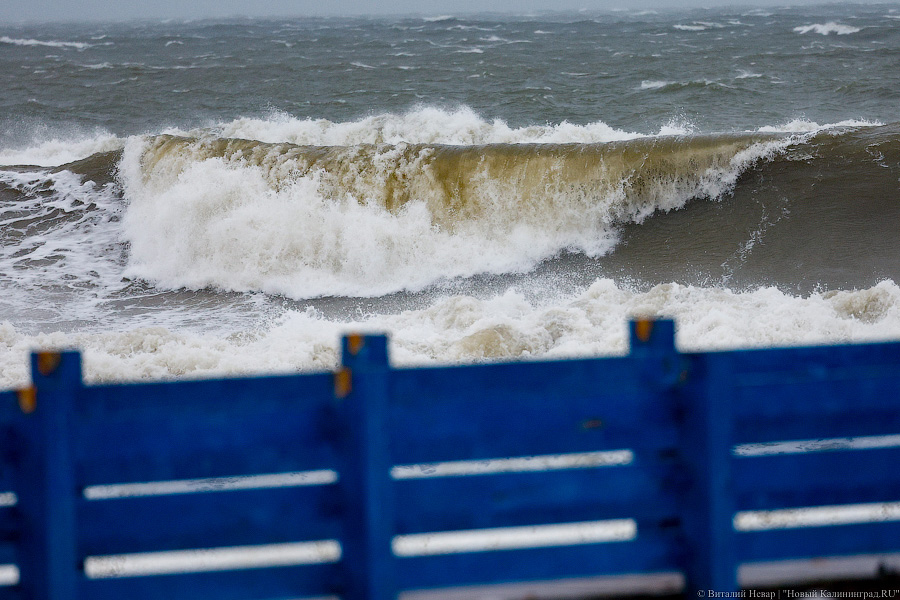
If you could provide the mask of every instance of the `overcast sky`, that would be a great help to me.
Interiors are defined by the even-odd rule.
[[[808,0],[531,0],[397,0],[60,0],[0,0],[0,25],[22,21],[119,20],[137,18],[170,19],[239,16],[304,16],[394,14],[451,14],[489,11],[524,13],[543,10],[565,10],[696,6],[788,4],[809,4]]]

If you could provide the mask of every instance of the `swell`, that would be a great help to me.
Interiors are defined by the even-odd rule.
[[[627,225],[622,229],[621,242],[614,252],[602,260],[607,273],[622,274],[649,285],[672,281],[703,285],[724,285],[736,290],[771,284],[794,293],[807,293],[823,289],[865,289],[884,279],[900,281],[900,259],[897,252],[896,223],[900,222],[900,124],[819,132],[745,173],[726,202],[692,203],[683,210],[653,217],[638,225]]]

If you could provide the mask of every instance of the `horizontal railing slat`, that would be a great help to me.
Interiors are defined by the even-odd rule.
[[[269,544],[337,538],[340,534],[339,511],[334,485],[215,492],[81,501],[79,507],[80,545],[83,555],[100,555],[248,545]]]
[[[887,553],[900,551],[900,522],[887,522],[778,529],[738,533],[736,546],[738,561],[745,562],[775,561],[784,559],[825,557],[846,555]]]
[[[743,489],[735,494],[735,506],[738,511],[763,511],[809,507],[823,504],[838,505],[900,502],[900,484],[894,483],[886,486],[870,482],[869,484],[844,487],[833,485],[821,488],[809,488],[758,490]]]
[[[822,378],[845,369],[852,369],[859,372],[877,373],[883,370],[895,373],[900,365],[900,344],[893,342],[875,343],[831,345],[741,350],[734,350],[727,352],[733,357],[736,377],[743,383],[755,382],[759,383],[776,380],[786,384],[793,378],[803,381],[813,376]]]
[[[895,466],[900,465],[900,448],[818,452],[735,458],[733,462],[734,491],[741,504],[738,510],[747,510],[831,504],[846,501],[849,495],[846,490],[880,490],[877,497],[900,502],[900,470]],[[871,501],[871,497],[860,494],[858,502]]]
[[[0,564],[12,564],[16,562],[18,558],[15,546],[11,541],[0,541]]]
[[[247,600],[251,598],[297,598],[305,596],[321,596],[334,594],[339,577],[338,568],[336,564],[324,564],[214,572],[146,576],[126,578],[83,580],[80,586],[80,597],[95,600],[160,600],[196,600],[200,598],[214,598],[218,600]]]
[[[849,407],[839,412],[818,412],[806,411],[737,419],[735,444],[769,443],[787,441],[803,441],[893,435],[900,435],[900,421],[897,416],[897,407],[892,408],[886,405],[879,409],[870,410],[863,406]],[[896,387],[900,390],[900,381]]]
[[[424,462],[485,459],[515,456],[564,453],[635,447],[664,447],[675,443],[675,427],[671,417],[672,405],[659,401],[659,396],[648,389],[624,358],[607,360],[510,364],[448,369],[422,369],[400,370],[392,373],[390,435],[393,461],[398,464]],[[654,436],[641,435],[649,428],[654,428]]]
[[[333,384],[330,376],[299,376],[294,384],[290,378],[273,378],[270,385],[263,379],[229,380],[114,387],[87,388],[80,393],[82,409],[76,415],[75,441],[79,484],[87,485],[246,475],[332,468],[337,462],[328,437],[331,433],[328,413]]]
[[[666,494],[665,483],[651,471],[634,466],[609,466],[566,471],[449,477],[398,481],[396,490],[397,508],[397,529],[400,534],[433,531],[443,531],[587,521],[607,519],[656,517],[662,519],[676,514],[674,493]]]
[[[120,416],[147,417],[162,414],[177,414],[183,412],[199,412],[214,413],[218,410],[254,409],[271,410],[298,403],[310,403],[318,399],[331,398],[333,394],[333,376],[330,372],[309,374],[144,383],[135,383],[89,386],[83,389],[89,394],[80,394],[76,400],[76,410],[86,416],[105,418]]]
[[[398,578],[404,589],[422,589],[520,581],[536,581],[627,573],[667,571],[679,568],[676,544],[662,536],[654,535],[641,536],[633,541],[578,545],[562,547],[525,549],[398,558],[397,562]]]
[[[23,416],[19,403],[18,394],[13,391],[0,392],[0,493],[13,491],[14,484],[12,476],[12,470],[8,465],[14,458],[15,449],[21,443],[17,436],[15,425],[20,424]]]
[[[839,378],[833,374],[818,380],[767,383],[766,385],[739,385],[734,403],[735,431],[735,443],[746,443],[895,434],[900,433],[900,415],[897,410],[896,392],[900,387],[900,367],[896,367],[889,376],[882,373],[870,377],[858,376],[851,378]]]
[[[0,587],[0,595],[6,600],[27,600],[24,595],[21,589],[17,586],[13,587]]]
[[[16,391],[0,391],[0,423],[6,423],[18,418],[21,414],[21,410],[19,406],[18,395]]]

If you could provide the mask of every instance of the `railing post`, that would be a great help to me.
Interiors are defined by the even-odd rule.
[[[19,548],[20,587],[25,598],[32,600],[74,600],[82,568],[78,560],[76,532],[76,505],[78,492],[76,484],[71,431],[75,397],[82,386],[81,357],[77,352],[40,352],[32,355],[32,387],[19,392],[19,405],[24,415],[15,471],[18,500],[17,507],[21,520],[21,536]]]
[[[678,384],[683,382],[687,376],[686,363],[676,350],[675,343],[675,325],[672,319],[640,319],[631,321],[629,325],[630,341],[630,356],[639,362],[640,375],[649,387],[658,391],[669,390]]]
[[[684,545],[684,569],[686,580],[686,597],[698,598],[698,593],[738,591],[735,560],[733,519],[734,505],[731,482],[732,419],[730,390],[734,386],[730,355],[725,353],[708,353],[691,358],[679,354],[675,347],[675,329],[673,320],[636,320],[630,324],[631,356],[638,361],[639,373],[650,389],[659,392],[660,410],[679,415],[680,442],[677,452],[677,460],[683,470],[682,479],[687,483],[679,492],[679,507]]]
[[[339,485],[342,492],[344,533],[342,540],[342,560],[344,577],[342,597],[346,600],[396,600],[397,591],[392,544],[395,511],[387,426],[388,412],[388,384],[389,370],[386,337],[351,335],[342,340],[342,368],[335,374],[335,394],[338,405],[342,461],[339,477]]]
[[[731,353],[705,353],[696,357],[692,379],[697,378],[684,397],[684,418],[681,431],[682,435],[681,454],[689,485],[680,511],[687,549],[685,569],[687,596],[697,597],[699,592],[739,592],[735,546],[736,537],[733,522],[735,507],[732,479],[732,451],[733,441],[732,392],[735,387]]]

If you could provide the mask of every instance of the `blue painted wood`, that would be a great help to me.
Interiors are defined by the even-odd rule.
[[[900,501],[900,448],[812,452],[805,454],[790,454],[737,458],[733,462],[736,495],[741,499],[739,510],[756,510],[849,503]]]
[[[895,342],[882,343],[855,344],[767,349],[739,350],[731,351],[735,365],[735,378],[738,385],[764,385],[771,382],[786,384],[793,382],[802,383],[811,379],[830,380],[845,378],[856,378],[861,381],[890,374],[896,375],[900,360],[900,346]]]
[[[654,476],[639,464],[561,471],[470,476],[398,481],[396,485],[396,509],[397,531],[401,534],[435,531],[446,531],[629,518],[655,519],[662,521],[678,516],[675,502],[678,491],[667,484],[667,478]]]
[[[344,504],[344,531],[341,538],[343,575],[341,596],[349,600],[393,600],[399,592],[391,544],[395,529],[389,510],[395,505],[390,474],[391,466],[386,418],[388,407],[389,368],[387,353],[387,339],[383,336],[350,336],[342,340],[342,363],[350,374],[350,389],[337,394],[335,401],[340,426],[339,443],[341,460],[339,486]]]
[[[522,581],[536,581],[630,573],[670,571],[678,568],[677,544],[671,535],[658,532],[639,533],[638,539],[628,542],[616,542],[555,547],[412,557],[398,559],[398,569],[405,586],[411,589],[422,589]]]
[[[740,418],[734,443],[739,444],[814,440],[836,438],[894,435],[900,434],[900,425],[895,407],[891,407],[883,400],[878,401],[883,405],[876,409],[869,409],[861,398],[860,404],[842,411],[832,410],[827,412],[813,413],[812,409],[792,412],[784,411],[778,415]],[[891,399],[894,395],[890,388],[886,388],[881,397]],[[759,397],[768,397],[765,391],[761,391]],[[893,390],[900,389],[900,381],[898,381]],[[809,392],[814,397],[818,393],[814,390]],[[846,397],[854,397],[852,393]]]
[[[18,559],[18,555],[14,537],[10,536],[7,540],[0,542],[0,564],[14,564]]]
[[[645,387],[627,359],[608,359],[604,361],[573,361],[570,368],[567,362],[480,366],[451,369],[415,369],[394,371],[391,379],[390,434],[393,444],[392,459],[397,464],[448,461],[608,450],[639,447],[660,448],[675,445],[676,434],[669,407],[660,403],[655,393]],[[647,428],[655,428],[656,436],[643,435]]]
[[[738,560],[747,561],[773,561],[785,559],[845,556],[860,554],[890,553],[900,551],[900,521],[798,528],[739,533]]]
[[[71,600],[74,596],[80,575],[76,547],[77,526],[75,505],[77,498],[70,433],[71,416],[75,398],[81,391],[81,361],[78,352],[48,353],[32,356],[32,380],[36,390],[36,405],[23,421],[21,447],[16,449],[15,486],[18,497],[17,511],[21,518],[20,524],[19,553],[20,587],[25,597],[37,600]]]
[[[87,600],[194,600],[206,598],[212,600],[295,600],[301,597],[334,595],[339,588],[339,569],[337,564],[322,564],[272,568],[200,573],[162,575],[109,579],[82,580],[76,597]]]
[[[833,373],[823,377],[808,377],[804,380],[792,375],[789,382],[768,378],[765,385],[738,385],[735,401],[735,417],[739,424],[736,431],[735,443],[744,443],[823,438],[894,434],[900,433],[900,417],[896,409],[896,391],[900,386],[900,368],[894,368],[893,373],[886,375],[883,368],[876,373],[866,369],[858,369],[855,377]]]
[[[876,483],[863,486],[856,486],[850,483],[844,486],[831,486],[819,488],[773,489],[755,490],[745,489],[737,492],[735,496],[735,507],[740,511],[773,510],[784,508],[798,508],[823,505],[838,505],[868,503],[892,503],[900,501],[900,486],[894,481],[880,485]],[[888,464],[881,468],[891,468]]]
[[[308,540],[337,539],[340,534],[340,506],[334,485],[250,490],[84,501],[79,502],[80,549],[84,556],[216,547],[282,543]]]
[[[90,485],[276,473],[335,467],[337,460],[327,438],[327,404],[332,392],[332,376],[323,374],[285,377],[234,379],[212,381],[95,387],[81,405],[76,417],[79,484]]]
[[[684,408],[680,453],[690,485],[681,497],[682,525],[686,543],[687,559],[684,565],[687,591],[690,596],[696,596],[698,590],[736,591],[740,589],[737,580],[734,531],[732,521],[735,512],[732,493],[731,452],[733,434],[732,405],[734,366],[730,355],[722,353],[696,356],[690,370],[696,382],[680,392],[678,397]]]
[[[690,374],[690,362],[678,353],[675,346],[675,326],[674,321],[667,319],[649,320],[645,319],[629,322],[630,349],[630,363],[636,371],[644,387],[659,392],[671,389],[683,383]]]
[[[17,418],[17,416],[20,412],[18,405],[18,399],[16,391],[0,391],[0,421],[5,423],[12,419]]]
[[[0,592],[5,600],[26,600],[22,591],[18,586],[14,587],[8,587],[4,588],[0,587]]]

